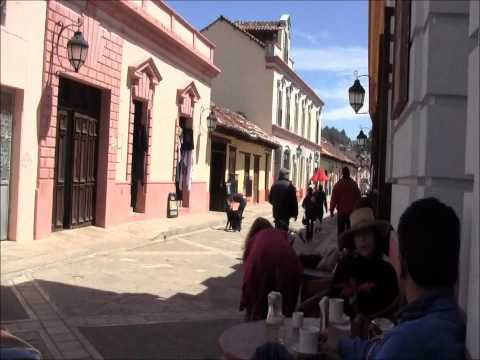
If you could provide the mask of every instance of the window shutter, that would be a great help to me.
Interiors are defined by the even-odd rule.
[[[397,119],[405,107],[408,101],[409,71],[410,37],[410,26],[411,4],[411,0],[396,0],[395,16],[394,47],[393,89],[392,114],[392,119]]]

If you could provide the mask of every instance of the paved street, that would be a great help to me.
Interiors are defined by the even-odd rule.
[[[238,311],[241,277],[241,255],[245,235],[253,219],[264,212],[268,207],[247,211],[242,233],[226,232],[220,224],[207,226],[201,229],[167,237],[136,239],[131,241],[131,246],[126,246],[122,239],[112,241],[111,250],[93,251],[90,247],[65,258],[43,256],[30,269],[18,270],[15,265],[19,258],[33,252],[44,254],[37,248],[29,249],[29,245],[13,248],[11,244],[2,244],[2,263],[10,272],[2,272],[2,324],[16,334],[29,340],[42,350],[47,358],[95,359],[112,358],[210,359],[220,357],[217,339],[225,328],[242,321],[243,314]],[[333,226],[326,224],[321,236],[327,236]],[[73,240],[74,231],[67,235]],[[293,227],[301,227],[299,220]],[[86,230],[77,230],[81,235]]]

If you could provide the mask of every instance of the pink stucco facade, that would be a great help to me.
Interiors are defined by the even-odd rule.
[[[60,79],[65,78],[101,91],[96,153],[94,209],[95,218],[92,225],[107,227],[130,221],[167,217],[167,194],[175,191],[175,176],[172,164],[175,160],[175,139],[180,116],[190,116],[194,134],[198,139],[199,151],[194,160],[188,206],[180,214],[207,211],[209,204],[209,171],[207,156],[209,143],[205,130],[207,114],[201,109],[210,107],[210,82],[220,71],[213,64],[214,45],[165,4],[158,0],[130,1],[92,1],[75,3],[59,0],[44,1],[44,13],[36,16],[44,16],[44,33],[41,39],[43,56],[39,68],[41,92],[36,103],[38,151],[33,155],[35,159],[32,169],[32,213],[30,217],[32,226],[23,236],[27,238],[38,239],[48,236],[53,228],[56,169],[58,153],[58,119]],[[134,100],[144,104],[146,114],[144,122],[148,139],[145,157],[145,179],[141,182],[137,191],[137,206],[133,214],[131,204],[131,177],[133,142]],[[79,29],[89,44],[89,52],[85,64],[75,73],[67,58],[67,43],[77,29],[75,25],[67,28],[59,35],[62,25],[76,24],[79,18],[83,21]],[[18,196],[12,196],[10,223],[18,223]],[[21,161],[18,156],[12,158],[13,172],[19,172]],[[11,188],[17,189],[22,185],[16,180]],[[14,234],[18,226],[12,225],[9,233]],[[184,109],[187,102],[182,98],[195,99]],[[7,65],[2,56],[2,66]],[[18,189],[13,195],[23,193]],[[182,115],[183,110],[191,113]],[[22,136],[18,130],[15,136]]]

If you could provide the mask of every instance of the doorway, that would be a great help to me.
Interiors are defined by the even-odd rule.
[[[225,182],[226,160],[226,144],[212,139],[211,150],[210,179],[210,211],[225,211]]]
[[[100,113],[101,90],[63,78],[60,78],[58,103],[56,153],[55,164],[53,217],[52,226],[53,230],[67,229],[95,224],[96,174],[96,166],[98,155],[98,121]]]
[[[9,214],[10,208],[10,183],[12,143],[12,138],[14,102],[14,95],[3,91],[0,94],[0,240],[6,240],[8,235]]]
[[[144,118],[145,116],[145,107],[143,102],[136,100],[133,101],[134,107],[134,116],[133,135],[132,152],[131,175],[130,193],[131,197],[130,206],[134,212],[138,212],[138,200],[141,195],[142,185],[145,179],[145,159],[148,148],[148,140]]]
[[[264,187],[265,191],[265,201],[268,201],[269,196],[269,192],[270,186],[269,188],[270,169],[270,156],[267,152],[265,155],[265,183]]]
[[[253,186],[253,201],[256,203],[260,202],[259,201],[259,182],[260,162],[260,156],[256,155],[254,155],[254,167]]]

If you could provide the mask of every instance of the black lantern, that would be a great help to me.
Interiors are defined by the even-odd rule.
[[[211,111],[207,118],[207,125],[209,132],[213,132],[216,128],[217,124],[217,119],[214,113]]]
[[[364,130],[360,130],[360,132],[357,138],[358,145],[363,146],[366,144],[367,138],[367,137],[363,131]]]
[[[300,145],[298,145],[297,149],[296,147],[296,152],[297,158],[300,158],[302,154],[302,149]]]
[[[349,101],[351,106],[355,112],[356,114],[362,107],[364,102],[365,94],[365,90],[361,84],[358,78],[354,81],[354,83],[349,89]]]
[[[79,69],[85,62],[87,57],[88,51],[89,46],[86,40],[85,40],[81,31],[76,31],[71,39],[68,41],[67,46],[68,59],[70,63],[77,73]]]
[[[314,160],[316,164],[318,163],[320,159],[320,155],[318,151],[314,153]]]

